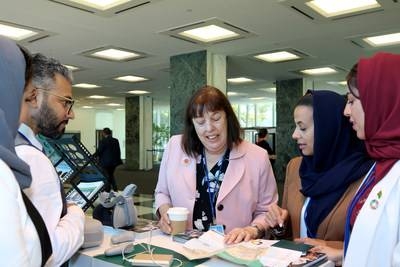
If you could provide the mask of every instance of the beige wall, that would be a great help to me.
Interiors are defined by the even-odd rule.
[[[119,140],[121,149],[121,157],[125,159],[125,110],[111,110],[87,109],[77,108],[74,109],[75,115],[75,119],[70,121],[67,127],[67,131],[74,132],[80,132],[81,136],[81,141],[90,152],[93,153],[95,152],[95,133],[96,129],[100,130],[105,127],[109,127],[113,132],[113,136]]]

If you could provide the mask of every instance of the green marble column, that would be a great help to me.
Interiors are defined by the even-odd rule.
[[[174,56],[170,58],[170,77],[171,81],[170,96],[170,136],[182,133],[183,129],[183,123],[186,103],[195,90],[205,85],[207,80],[206,75],[206,51],[202,51],[193,53]]]
[[[174,56],[170,58],[170,77],[171,81],[170,96],[170,131],[171,135],[181,134],[183,130],[184,120],[184,116],[186,105],[193,92],[205,85],[213,85],[225,93],[226,91],[226,56],[220,55],[216,55],[206,51],[201,51],[192,53]]]
[[[293,119],[293,114],[294,106],[303,94],[303,79],[294,79],[292,80],[276,81],[276,107],[277,117],[276,140],[276,150],[277,158],[275,164],[275,176],[278,181],[284,181],[285,178],[286,166],[290,159],[295,156],[299,155],[295,142],[292,138],[292,134],[295,126]]]
[[[140,100],[139,96],[135,96],[131,97],[125,97],[125,105],[126,127],[126,160],[125,164],[126,168],[131,169],[139,169],[140,155],[140,144],[139,140],[140,126],[139,128],[140,122]]]

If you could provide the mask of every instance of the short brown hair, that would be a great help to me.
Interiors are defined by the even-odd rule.
[[[230,150],[234,144],[239,144],[242,140],[240,136],[240,124],[227,97],[217,88],[210,86],[204,86],[196,91],[192,96],[189,101],[186,108],[184,125],[184,129],[182,141],[182,148],[188,155],[193,156],[201,154],[203,149],[203,145],[197,135],[192,119],[203,116],[204,112],[209,111],[225,111],[227,122],[227,146]]]

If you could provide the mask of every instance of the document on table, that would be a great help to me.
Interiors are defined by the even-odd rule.
[[[302,253],[303,252],[293,250],[276,247],[271,246],[267,249],[265,254],[259,257],[258,259],[262,264],[264,266],[285,267],[289,266],[289,264],[297,260],[301,257]]]

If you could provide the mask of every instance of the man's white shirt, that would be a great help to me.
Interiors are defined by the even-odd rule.
[[[51,162],[42,151],[42,146],[35,136],[32,130],[26,124],[21,124],[18,131],[29,141],[31,145],[20,145],[16,146],[16,154],[30,166],[32,177],[32,185],[24,191],[37,209],[41,215],[46,225],[52,244],[53,254],[51,266],[59,266],[72,257],[72,256],[81,246],[83,242],[84,216],[82,209],[75,205],[68,207],[67,214],[60,218],[63,206],[60,188],[60,180]]]

